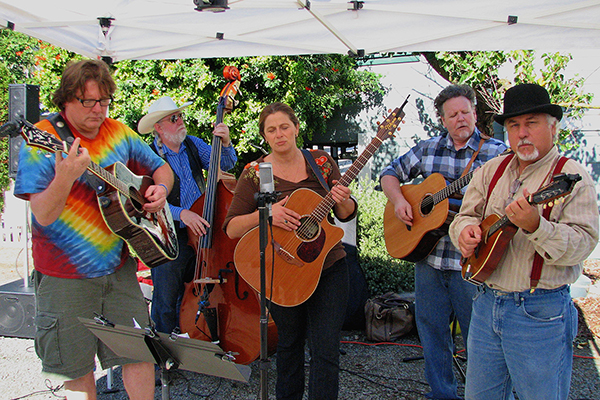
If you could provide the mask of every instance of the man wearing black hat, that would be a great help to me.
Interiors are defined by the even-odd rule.
[[[517,227],[515,235],[505,248],[493,249],[502,255],[493,272],[478,289],[474,299],[468,342],[469,353],[466,388],[466,399],[510,399],[514,387],[520,399],[564,399],[568,397],[572,366],[572,343],[577,331],[577,312],[571,300],[569,287],[582,273],[582,263],[598,243],[598,209],[594,184],[584,167],[575,161],[561,157],[555,144],[563,109],[552,103],[546,90],[537,84],[522,84],[507,90],[504,100],[504,113],[494,117],[506,129],[512,153],[490,161],[474,174],[464,198],[461,208],[450,227],[450,237],[465,258],[472,256],[484,237],[480,224],[490,215],[508,216],[509,224]],[[554,203],[549,212],[543,212],[543,206],[530,204],[530,194],[538,191],[558,173],[579,174],[582,179],[574,185],[572,192],[561,202]]]

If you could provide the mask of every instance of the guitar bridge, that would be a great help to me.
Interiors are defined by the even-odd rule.
[[[283,260],[290,264],[300,267],[301,267],[305,264],[301,262],[301,261],[297,259],[290,253],[284,249],[276,242],[274,242],[274,247],[276,254],[280,256]]]

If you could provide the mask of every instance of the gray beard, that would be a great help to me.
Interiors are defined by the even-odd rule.
[[[536,160],[539,156],[539,150],[535,147],[534,146],[534,151],[528,154],[522,154],[521,152],[517,151],[517,156],[523,161],[532,161]]]
[[[180,131],[182,132],[177,132],[173,134],[165,133],[164,134],[167,139],[172,143],[179,145],[183,142],[186,136],[186,132],[184,131]]]

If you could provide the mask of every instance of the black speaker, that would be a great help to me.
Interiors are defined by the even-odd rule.
[[[31,123],[37,123],[40,118],[39,95],[39,86],[26,84],[9,84],[9,122],[22,117]],[[19,149],[23,140],[21,136],[14,136],[9,139],[10,143],[9,148],[9,178],[15,178],[17,174]]]
[[[0,336],[7,336],[25,338],[34,338],[35,334],[35,327],[34,323],[35,311],[35,296],[33,287],[25,287],[22,280],[19,280],[0,286]]]

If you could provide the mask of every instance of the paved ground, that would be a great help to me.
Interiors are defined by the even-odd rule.
[[[340,399],[360,400],[365,399],[423,399],[428,387],[423,376],[423,361],[419,359],[405,362],[406,358],[420,357],[421,351],[417,335],[411,334],[392,344],[378,344],[366,342],[363,333],[358,331],[343,332],[341,363],[342,367]],[[58,399],[65,393],[60,389],[52,393],[52,388],[60,387],[60,382],[45,380],[40,373],[41,366],[33,349],[33,340],[0,336],[0,399]],[[169,398],[174,400],[185,399],[260,399],[260,361],[250,364],[252,372],[248,384],[180,370],[175,372],[169,389]],[[573,382],[570,399],[600,399],[600,340],[583,338],[575,351]],[[22,253],[17,268],[14,263],[21,249],[1,248],[0,253],[0,284],[22,279]],[[127,398],[122,386],[120,369],[115,369],[110,386],[113,390],[108,390],[106,370],[96,372],[100,400],[119,400]],[[275,359],[273,355],[266,370],[268,380],[267,389],[270,399],[274,398]],[[160,386],[157,385],[155,399],[164,398]],[[459,359],[456,363],[464,368],[465,362]]]

